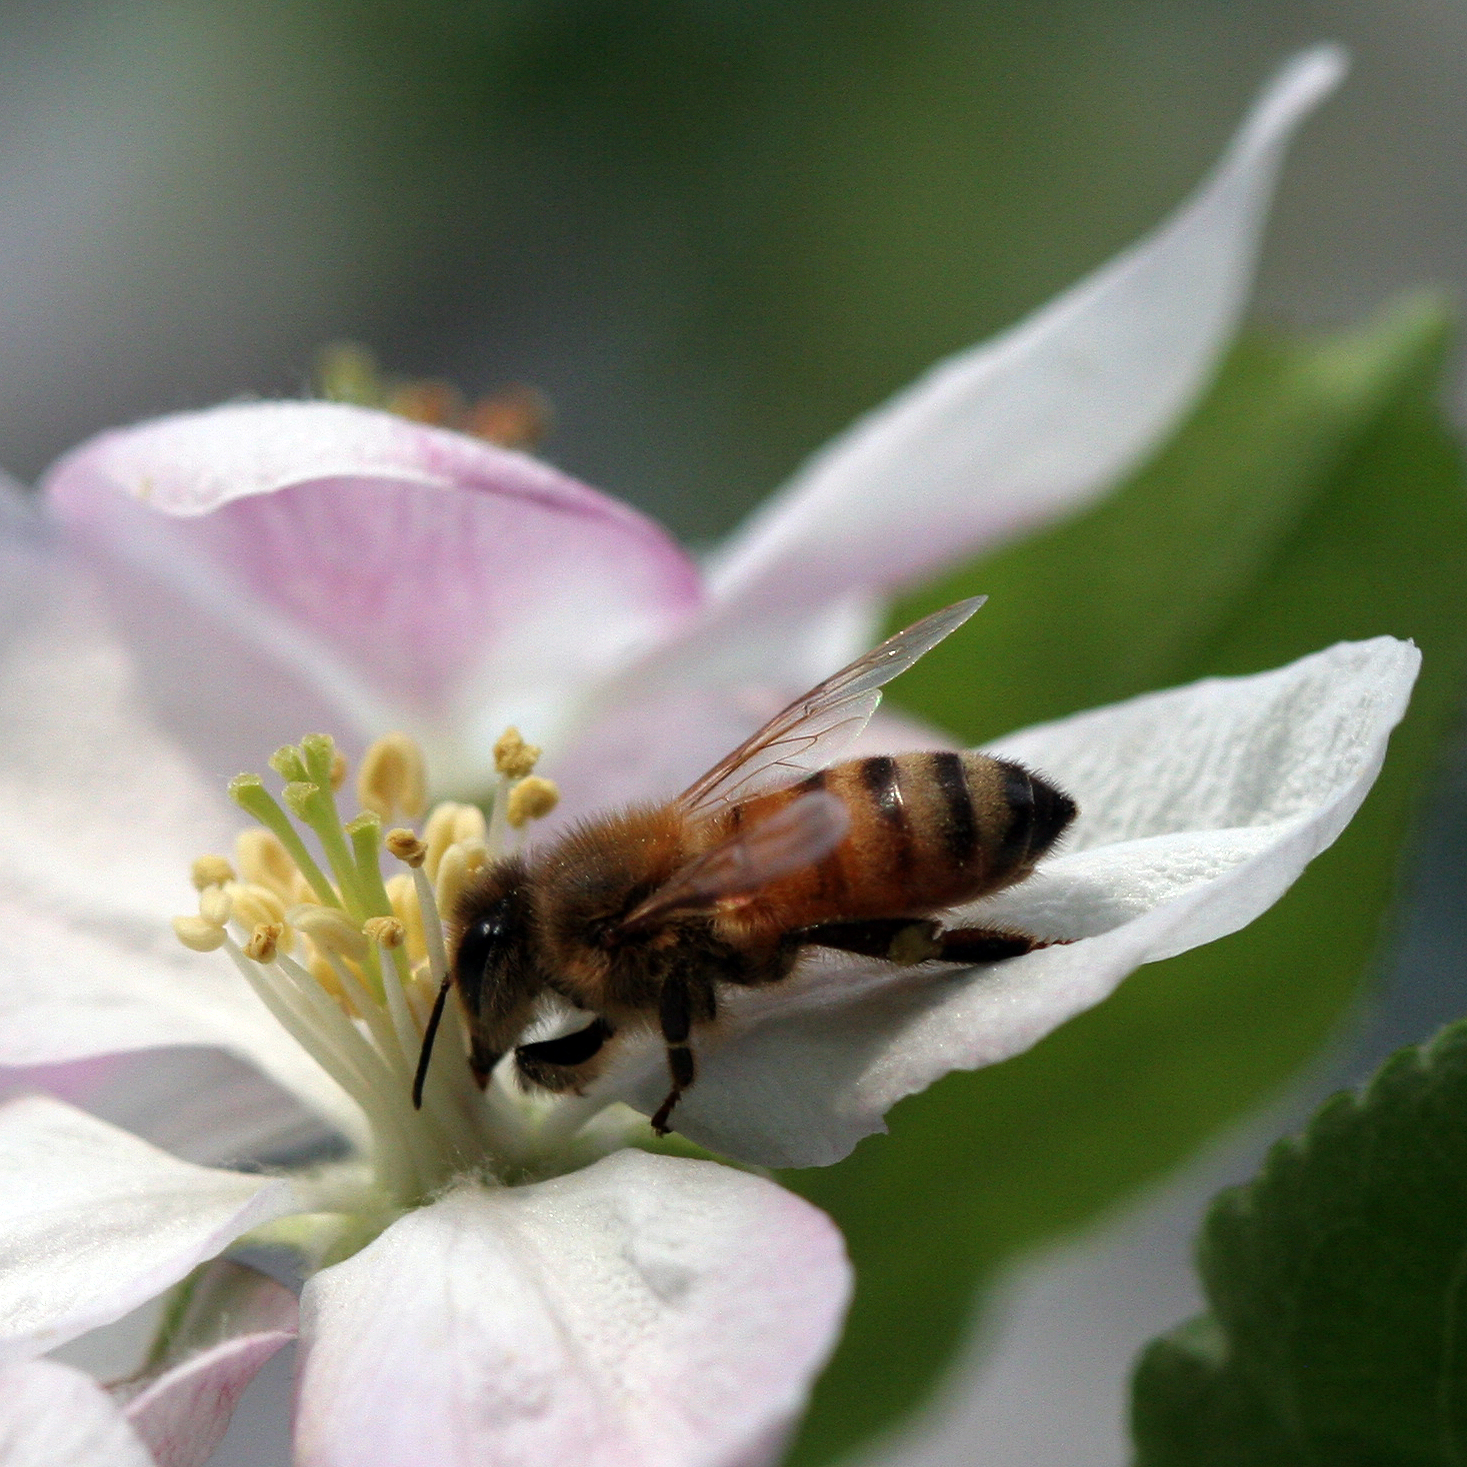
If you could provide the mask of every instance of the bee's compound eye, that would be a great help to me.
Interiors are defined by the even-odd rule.
[[[510,936],[510,915],[507,901],[501,901],[488,911],[473,920],[464,930],[455,957],[455,975],[461,987],[477,988],[483,978],[492,955]]]

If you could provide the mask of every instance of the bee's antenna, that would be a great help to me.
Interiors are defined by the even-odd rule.
[[[422,1096],[434,1044],[452,982],[452,974],[446,974],[440,987],[424,1034],[412,1090],[413,1109],[420,1110],[422,1106]]]

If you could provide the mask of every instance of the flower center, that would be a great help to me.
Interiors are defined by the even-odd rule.
[[[343,823],[336,799],[349,771],[330,737],[316,734],[278,750],[269,763],[285,783],[278,800],[257,774],[238,775],[228,792],[259,824],[239,835],[234,860],[206,854],[193,864],[200,909],[173,922],[180,941],[196,951],[224,950],[267,1008],[362,1110],[370,1126],[376,1189],[388,1206],[414,1206],[466,1170],[500,1181],[581,1162],[550,1160],[595,1113],[576,1097],[544,1099],[524,1095],[506,1078],[497,1078],[481,1093],[461,1057],[467,1047],[461,1010],[448,1002],[436,1041],[441,1053],[428,1070],[419,1108],[413,1104],[413,1082],[434,1002],[450,979],[444,919],[479,870],[512,851],[528,822],[549,813],[558,798],[554,784],[532,774],[539,752],[510,728],[494,748],[499,775],[488,819],[477,805],[443,801],[426,814],[424,758],[414,741],[401,734],[387,735],[368,749],[355,780],[362,813]],[[422,826],[382,830],[395,815]],[[399,868],[384,878],[384,856]]]

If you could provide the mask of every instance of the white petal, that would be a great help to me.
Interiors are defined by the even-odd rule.
[[[312,1278],[304,1293],[297,1461],[303,1467],[540,1467],[548,1462],[603,1467],[747,1467],[773,1460],[838,1332],[850,1287],[840,1235],[825,1215],[765,1180],[718,1166],[627,1151],[564,1178],[516,1189],[462,1188],[435,1206],[407,1215],[359,1255]]]
[[[101,1121],[54,1100],[30,1096],[0,1106],[0,1174],[7,1178],[0,1200],[0,1360],[41,1354],[153,1297],[243,1233],[296,1207],[286,1182],[195,1166],[178,1160]]]
[[[194,1350],[141,1385],[113,1392],[127,1397],[125,1417],[150,1450],[160,1467],[201,1467],[224,1435],[237,1400],[265,1363],[297,1334],[296,1298],[279,1283],[253,1270],[220,1259],[196,1283],[187,1308],[200,1316],[190,1336],[206,1330],[208,1343],[196,1338],[179,1341],[182,1346],[194,1344]]]
[[[739,616],[798,632],[810,608],[823,607],[856,591],[904,586],[1080,505],[1108,486],[1146,455],[1197,394],[1230,337],[1249,289],[1264,219],[1285,147],[1298,124],[1339,81],[1345,65],[1339,49],[1322,46],[1295,59],[1265,93],[1224,159],[1195,195],[1159,229],[1003,336],[944,362],[828,446],[730,542],[712,569],[713,592]]]
[[[1239,929],[1271,906],[1352,817],[1379,772],[1390,731],[1404,712],[1420,658],[1411,645],[1383,638],[1333,647],[1266,675],[1207,681],[1083,714],[1012,736],[994,750],[1039,768],[1078,799],[1081,811],[1066,849],[1029,880],[962,913],[962,919],[1079,940],[997,964],[953,973],[816,958],[785,985],[727,996],[726,1040],[699,1040],[700,1077],[674,1114],[679,1131],[721,1153],[770,1166],[829,1164],[845,1156],[862,1137],[882,1129],[885,1110],[953,1069],[973,1069],[1020,1053],[1069,1018],[1104,999],[1135,967],[1188,950]],[[629,1059],[628,1075],[645,1066],[629,1098],[649,1113],[668,1084],[653,1044]]]
[[[364,1134],[359,1112],[273,1019],[221,956],[189,953],[172,936],[170,916],[190,910],[195,899],[187,874],[195,855],[229,850],[237,824],[220,789],[205,782],[182,752],[155,727],[139,690],[131,656],[114,634],[93,581],[0,493],[0,822],[10,835],[0,848],[0,924],[6,935],[6,982],[0,986],[0,1065],[32,1065],[165,1045],[212,1044],[247,1058],[355,1140]]]
[[[36,1360],[0,1367],[0,1467],[159,1467],[106,1391],[85,1373],[49,1360]]]

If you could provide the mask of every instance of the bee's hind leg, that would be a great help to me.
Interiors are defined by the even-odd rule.
[[[938,921],[925,918],[884,918],[826,924],[801,930],[797,935],[799,943],[823,946],[908,965],[929,961],[980,963],[999,961],[1053,944],[1027,934],[988,928],[943,929]]]
[[[694,1055],[689,1043],[694,1007],[694,996],[686,979],[680,975],[673,975],[664,980],[659,1007],[660,1028],[666,1045],[667,1060],[672,1083],[671,1090],[651,1119],[651,1126],[659,1137],[669,1133],[668,1120],[682,1093],[694,1083],[696,1072]]]

